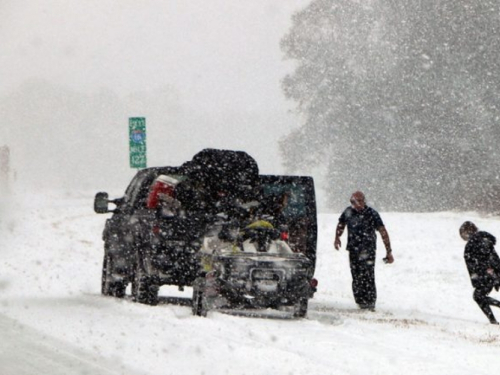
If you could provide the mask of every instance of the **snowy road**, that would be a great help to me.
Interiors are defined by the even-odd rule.
[[[481,218],[476,215],[455,213],[427,214],[382,214],[392,239],[396,260],[394,265],[388,266],[379,261],[377,265],[378,304],[376,312],[362,312],[356,309],[352,299],[347,253],[333,251],[332,242],[337,215],[320,215],[317,277],[320,283],[318,292],[310,304],[308,320],[287,319],[267,311],[259,317],[238,316],[212,312],[206,319],[192,316],[188,301],[190,290],[179,292],[172,288],[162,288],[161,304],[153,308],[129,301],[103,297],[99,294],[102,253],[101,233],[106,215],[97,215],[92,212],[91,194],[67,195],[57,199],[51,194],[37,197],[35,206],[18,200],[19,210],[0,222],[3,241],[0,253],[0,328],[2,339],[0,350],[0,374],[252,374],[401,374],[491,374],[492,369],[500,368],[500,329],[489,325],[471,298],[472,291],[462,259],[463,243],[457,235],[458,227],[464,219],[473,219],[482,228],[500,237],[500,221],[495,218]]]
[[[55,339],[39,332],[3,315],[0,315],[0,332],[2,333],[0,343],[0,375],[18,375],[41,374],[62,375],[73,374],[106,375],[123,373],[132,374],[137,372],[122,367],[105,358],[89,355],[84,351],[70,345],[66,342]]]

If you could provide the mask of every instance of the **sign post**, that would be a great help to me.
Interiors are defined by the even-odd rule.
[[[146,143],[146,119],[143,117],[133,117],[129,119],[129,144],[130,166],[132,168],[147,168]]]

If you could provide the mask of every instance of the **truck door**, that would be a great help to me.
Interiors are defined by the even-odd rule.
[[[282,226],[288,230],[288,243],[294,252],[300,252],[304,254],[315,263],[316,259],[317,233],[317,215],[314,184],[312,177],[300,176],[283,176],[261,175],[262,193],[262,202],[264,202],[264,212],[271,217],[275,226]]]

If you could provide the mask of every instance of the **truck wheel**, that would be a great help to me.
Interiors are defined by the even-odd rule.
[[[299,318],[303,318],[307,315],[308,305],[308,299],[306,298],[301,298],[295,305],[294,313],[294,317]]]
[[[158,293],[159,287],[152,281],[151,277],[145,274],[140,265],[137,266],[132,284],[132,294],[135,301],[143,304],[152,305],[158,305]]]
[[[193,286],[192,308],[192,311],[193,315],[199,316],[206,317],[208,312],[206,305],[203,289],[198,286]]]
[[[114,280],[112,270],[113,272],[113,261],[110,255],[104,255],[102,274],[101,291],[102,295],[115,297],[119,298],[123,298],[125,296],[126,284],[122,281],[118,281]]]

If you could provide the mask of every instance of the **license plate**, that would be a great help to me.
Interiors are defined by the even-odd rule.
[[[277,290],[278,288],[278,282],[274,280],[256,280],[254,284],[260,291],[267,292],[273,292]]]

